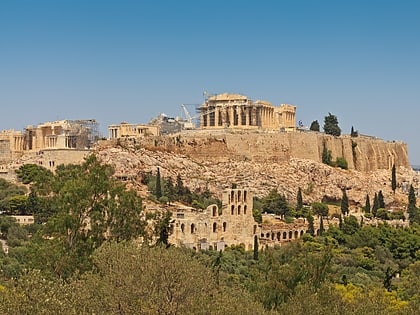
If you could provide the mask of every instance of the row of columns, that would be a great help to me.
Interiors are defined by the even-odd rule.
[[[24,139],[23,135],[21,136],[15,136],[14,139],[14,150],[17,151],[23,151],[24,145]]]
[[[110,140],[119,138],[118,137],[118,127],[109,127],[108,130],[108,139]]]
[[[276,128],[274,109],[262,106],[256,107],[250,107],[247,105],[230,105],[226,106],[220,105],[222,106],[208,106],[201,109],[200,122],[202,127],[217,127],[248,126],[252,126],[268,128]]]

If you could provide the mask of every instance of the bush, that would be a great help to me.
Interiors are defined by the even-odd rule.
[[[342,157],[337,157],[336,162],[336,166],[343,169],[348,169],[348,164],[346,160]]]

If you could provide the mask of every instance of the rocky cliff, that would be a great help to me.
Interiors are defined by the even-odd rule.
[[[103,161],[114,165],[119,176],[138,179],[133,181],[135,185],[146,171],[156,173],[158,166],[162,176],[175,178],[179,173],[187,186],[194,190],[206,187],[217,194],[234,183],[239,187],[248,189],[258,196],[263,196],[271,189],[276,189],[285,195],[291,202],[295,202],[298,188],[302,188],[304,202],[309,203],[322,200],[341,200],[342,189],[346,189],[350,202],[356,206],[363,206],[368,193],[371,198],[382,189],[387,204],[393,203],[400,204],[405,202],[406,198],[401,188],[403,183],[412,183],[416,185],[416,173],[408,166],[407,145],[399,143],[391,143],[369,138],[336,138],[315,133],[301,134],[260,134],[254,133],[216,134],[192,133],[169,137],[151,138],[145,141],[126,141],[114,146],[110,142],[104,147],[98,147],[97,154]],[[342,156],[349,162],[349,171],[335,168],[321,163],[321,156],[324,143],[334,156]],[[393,162],[397,167],[397,179],[399,186],[395,197],[391,189],[391,169]],[[357,145],[352,145],[352,141],[357,141]]]
[[[389,142],[379,139],[365,136],[351,137],[347,136],[337,137],[314,132],[276,133],[241,131],[216,132],[194,131],[178,134],[173,136],[144,139],[149,146],[161,147],[167,150],[187,155],[202,161],[210,160],[223,162],[228,160],[260,162],[274,162],[283,163],[288,161],[292,158],[306,159],[321,163],[324,146],[330,151],[334,162],[337,157],[343,157],[348,163],[348,168],[364,172],[386,169],[390,170],[393,164],[399,167],[411,168],[408,157],[408,149],[406,143],[396,142]]]

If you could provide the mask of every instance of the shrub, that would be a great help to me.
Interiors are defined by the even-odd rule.
[[[337,157],[336,162],[336,166],[341,168],[344,169],[348,169],[348,164],[346,160],[342,157]]]

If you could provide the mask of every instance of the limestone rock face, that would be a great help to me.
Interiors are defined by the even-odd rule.
[[[341,200],[342,190],[346,189],[349,200],[354,205],[364,206],[367,193],[373,199],[374,194],[382,190],[386,204],[398,199],[405,201],[406,196],[402,194],[401,183],[406,182],[416,184],[417,174],[408,166],[407,147],[403,144],[356,138],[357,144],[356,169],[352,163],[352,138],[323,137],[317,134],[304,135],[252,134],[221,134],[211,136],[194,137],[166,138],[147,143],[127,143],[122,147],[106,147],[97,149],[98,156],[101,160],[114,166],[118,175],[137,179],[132,183],[144,190],[139,184],[142,174],[149,172],[156,174],[158,166],[162,177],[171,177],[175,180],[179,173],[186,186],[193,190],[208,187],[212,192],[219,193],[233,184],[250,191],[257,196],[264,196],[272,189],[276,189],[285,195],[290,202],[295,203],[298,187],[302,189],[304,202],[309,203],[322,200]],[[320,162],[324,139],[333,156],[344,156],[349,163],[349,170],[331,167]],[[397,180],[399,187],[395,196],[391,189],[391,169],[389,156],[397,167]]]
[[[143,140],[143,145],[162,147],[166,150],[183,154],[204,161],[209,160],[222,162],[229,160],[239,160],[257,162],[274,162],[283,163],[288,161],[292,158],[307,159],[321,163],[324,146],[330,151],[334,162],[337,157],[342,157],[347,161],[349,169],[365,172],[374,171],[381,169],[391,169],[393,164],[399,167],[411,168],[408,157],[408,149],[406,144],[401,142],[389,142],[372,137],[362,136],[355,137],[343,136],[339,137],[313,132],[295,132],[291,133],[244,131],[226,131],[220,130],[209,132],[195,132],[183,133],[173,136],[169,136],[164,139],[160,138],[149,138]]]

